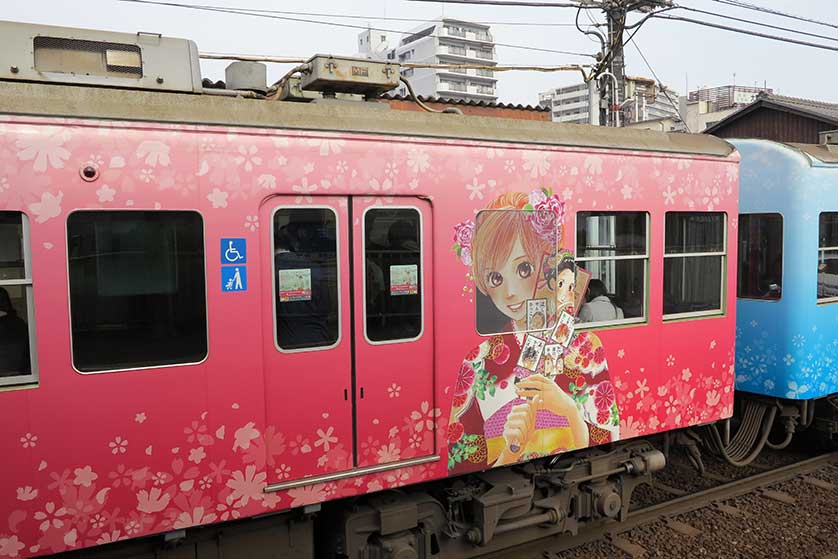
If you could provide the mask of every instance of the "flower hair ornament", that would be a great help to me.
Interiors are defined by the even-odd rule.
[[[525,202],[516,206],[494,207],[488,209],[497,210],[520,210],[528,214],[526,218],[537,235],[543,239],[552,247],[557,247],[562,235],[562,224],[564,216],[564,203],[553,192],[551,188],[542,188],[530,192]],[[454,226],[454,244],[452,249],[457,255],[463,265],[472,266],[472,244],[475,232],[475,224],[473,220],[466,220]]]

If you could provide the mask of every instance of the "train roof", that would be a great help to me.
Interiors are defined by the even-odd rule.
[[[830,144],[813,144],[786,142],[779,142],[774,140],[753,138],[732,138],[728,140],[735,145],[741,142],[764,143],[774,144],[794,152],[804,155],[810,166],[827,166],[838,165],[838,145]]]
[[[511,119],[402,111],[369,107],[370,103],[359,102],[299,103],[204,94],[165,92],[29,82],[0,81],[0,113],[6,114],[193,124],[257,127],[316,131],[360,133],[566,146],[573,147],[644,151],[717,157],[727,157],[735,151],[732,145],[716,137],[700,134],[667,133],[639,130]]]
[[[838,164],[838,146],[833,145],[813,144],[790,143],[786,145],[802,152],[810,158],[811,163],[813,158],[816,162],[827,164]]]

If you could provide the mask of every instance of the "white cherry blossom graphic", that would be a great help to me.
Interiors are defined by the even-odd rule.
[[[116,190],[107,185],[108,184],[103,184],[100,188],[96,190],[97,198],[100,203],[113,202]]]
[[[43,223],[61,214],[61,203],[63,199],[63,192],[59,191],[56,196],[48,192],[44,192],[41,197],[41,201],[29,205],[29,209],[36,217],[36,223]]]
[[[214,188],[211,193],[207,195],[207,199],[212,203],[213,208],[226,208],[228,204],[228,200],[229,194],[217,188]]]
[[[70,156],[70,151],[63,146],[69,138],[69,134],[66,130],[53,127],[46,127],[21,138],[15,143],[18,150],[17,157],[24,161],[33,161],[33,168],[35,172],[41,173],[46,171],[48,166],[57,169],[64,168],[64,163]]]
[[[140,143],[136,151],[136,157],[143,160],[145,164],[151,167],[155,167],[159,165],[165,167],[171,163],[169,146],[160,141],[154,140],[148,140]]]

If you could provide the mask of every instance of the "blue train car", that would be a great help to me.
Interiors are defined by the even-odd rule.
[[[736,385],[738,391],[790,400],[809,400],[821,398],[838,392],[838,146],[785,144],[762,140],[731,140],[741,154],[737,320]]]

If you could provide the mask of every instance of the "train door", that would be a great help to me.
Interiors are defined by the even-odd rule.
[[[278,482],[351,468],[354,462],[353,449],[350,282],[349,215],[346,197],[316,197],[311,203],[299,204],[294,196],[271,197],[263,204],[260,217],[264,261],[270,262],[263,283],[263,324],[266,410],[267,418],[261,459],[265,460],[269,480]],[[323,461],[322,455],[340,448],[344,455],[340,460],[334,452],[332,461]]]
[[[430,203],[417,198],[405,198],[383,205],[379,199],[354,197],[352,201],[355,310],[354,317],[356,405],[356,435],[358,443],[358,465],[362,467],[434,454],[435,417],[433,394],[432,216]]]
[[[270,483],[291,483],[303,477],[326,476],[359,468],[433,455],[434,451],[434,426],[433,377],[431,211],[427,201],[412,198],[385,205],[375,198],[313,197],[303,205],[294,196],[270,197],[262,206],[264,257],[271,262],[263,291],[263,303],[268,311],[263,316],[267,425],[258,457],[265,460]]]

